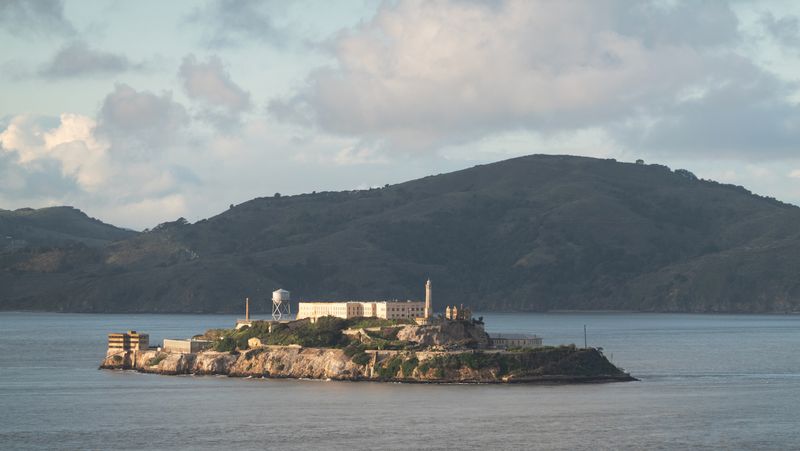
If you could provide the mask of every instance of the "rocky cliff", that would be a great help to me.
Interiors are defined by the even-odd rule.
[[[369,351],[360,356],[348,356],[344,349],[322,348],[306,348],[298,346],[261,346],[247,351],[235,352],[206,351],[194,354],[167,353],[155,350],[109,353],[101,365],[101,369],[130,369],[142,372],[164,374],[227,375],[233,377],[303,378],[359,381],[364,380],[410,382],[452,383],[571,382],[603,382],[636,380],[612,364],[597,349],[578,349],[573,346],[546,348],[516,352],[472,351],[447,352],[417,351]]]

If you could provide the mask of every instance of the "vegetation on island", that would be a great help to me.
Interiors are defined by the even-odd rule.
[[[155,357],[148,359],[147,364],[149,366],[155,366],[165,359],[166,359],[167,355],[166,353],[158,353]]]
[[[420,362],[414,353],[399,353],[381,362],[374,368],[379,378],[383,380],[413,378],[458,380],[465,369],[488,372],[495,378],[510,377],[514,378],[560,376],[583,377],[624,375],[623,371],[608,361],[597,348],[579,349],[574,345],[564,345],[502,352],[482,351],[468,351],[439,354]]]
[[[201,336],[214,341],[213,349],[220,351],[228,351],[248,349],[248,339],[257,338],[265,345],[299,345],[305,347],[338,348],[346,348],[352,345],[362,345],[359,341],[345,335],[342,331],[349,329],[378,328],[366,332],[372,339],[369,345],[363,345],[364,349],[409,349],[409,343],[396,340],[398,330],[402,325],[413,323],[413,320],[390,320],[374,318],[358,318],[344,319],[329,316],[318,319],[315,323],[305,320],[273,324],[271,333],[269,323],[264,321],[255,321],[252,326],[246,326],[239,329],[211,329]]]
[[[496,376],[516,375],[539,376],[557,374],[567,374],[577,376],[588,376],[600,374],[605,374],[609,375],[618,374],[621,370],[612,364],[597,350],[580,350],[574,345],[552,346],[530,349],[519,349],[501,353],[480,351],[440,355],[426,361],[420,370],[424,373],[432,369],[440,373],[445,373],[466,367],[474,370],[493,369]],[[578,355],[580,351],[587,353],[590,358]]]

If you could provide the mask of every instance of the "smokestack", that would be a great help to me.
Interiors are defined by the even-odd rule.
[[[431,281],[429,278],[426,283],[426,288],[425,307],[424,314],[425,318],[430,318],[432,314],[432,286]]]

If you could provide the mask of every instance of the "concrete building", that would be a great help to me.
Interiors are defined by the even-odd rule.
[[[445,319],[450,320],[472,320],[472,314],[471,309],[461,304],[460,308],[454,305],[453,307],[447,306],[445,310]]]
[[[213,342],[209,340],[183,339],[164,339],[162,349],[167,352],[194,353],[209,349],[213,344]]]
[[[133,331],[129,331],[124,333],[108,333],[108,350],[115,350],[126,351],[131,350],[146,350],[149,346],[149,335]]]
[[[315,322],[319,317],[330,316],[347,319],[357,317],[372,317],[386,319],[412,319],[424,316],[425,303],[417,301],[347,301],[343,302],[300,302],[297,316],[297,320],[308,318]]]
[[[331,302],[300,302],[298,306],[297,320],[309,318],[314,323],[319,317],[331,316],[345,319],[359,317],[372,317],[384,319],[415,319],[419,324],[427,323],[433,313],[432,302],[432,285],[429,278],[426,283],[425,301],[353,301]]]
[[[542,347],[542,338],[538,336],[534,335],[507,333],[492,333],[490,335],[491,345],[495,348],[503,349],[512,348],[533,348]]]

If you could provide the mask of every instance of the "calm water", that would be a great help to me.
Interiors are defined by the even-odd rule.
[[[105,333],[133,329],[150,333],[152,343],[167,337],[185,337],[212,327],[231,327],[234,316],[194,315],[100,315],[0,313],[0,449],[315,449],[601,449],[800,449],[800,316],[674,315],[626,314],[484,314],[488,331],[538,333],[548,344],[583,343],[583,325],[587,324],[589,345],[602,346],[615,363],[640,378],[642,382],[577,386],[523,386],[427,385],[241,379],[221,377],[163,376],[96,370],[105,350]]]

